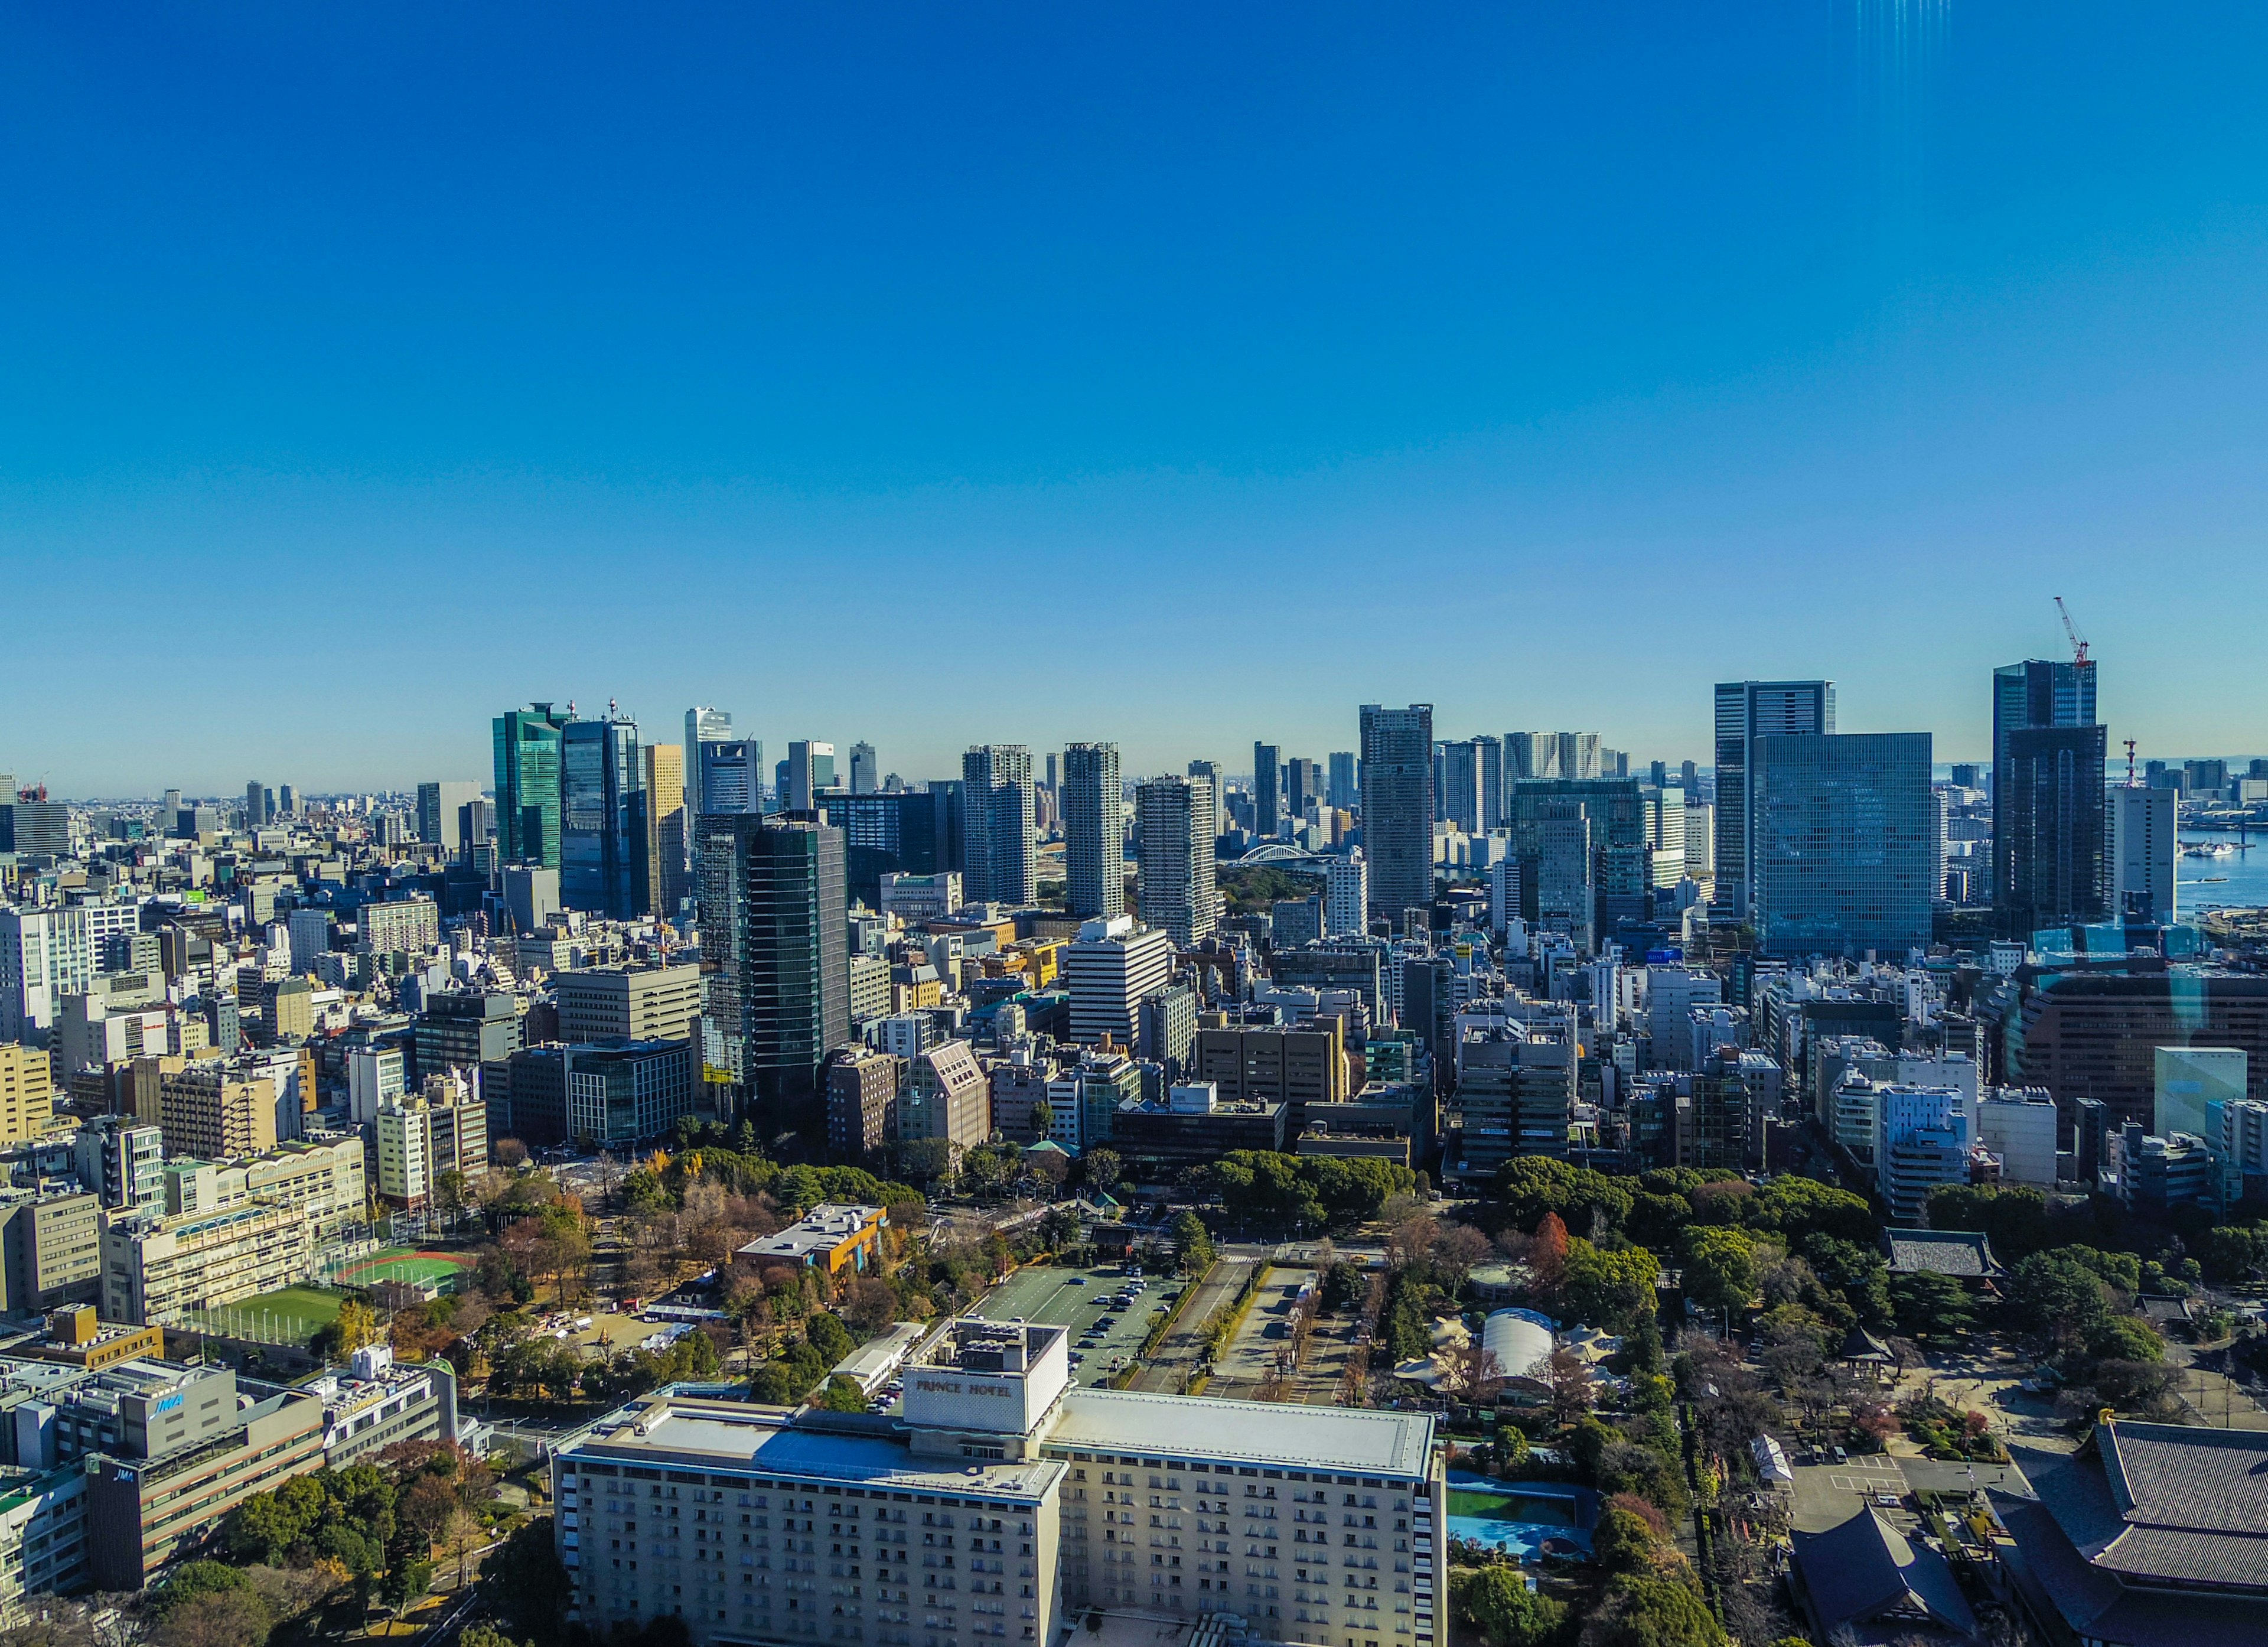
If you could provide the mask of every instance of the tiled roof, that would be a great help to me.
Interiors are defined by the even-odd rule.
[[[1900,1229],[1885,1230],[1882,1241],[1894,1273],[1931,1272],[1960,1277],[1982,1278],[1998,1274],[1999,1267],[1992,1257],[1986,1237],[1977,1232]]]
[[[1822,1628],[1831,1634],[1845,1624],[1863,1624],[1887,1614],[1921,1610],[1948,1629],[1964,1634],[1976,1631],[1977,1623],[1944,1558],[1926,1548],[1917,1548],[1869,1506],[1826,1533],[1793,1532],[1793,1555]]]

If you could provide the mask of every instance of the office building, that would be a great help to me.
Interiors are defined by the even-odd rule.
[[[1751,873],[1756,798],[1755,745],[1764,736],[1833,735],[1836,729],[1835,687],[1830,681],[1719,683],[1714,689],[1715,825],[1713,840],[1716,890],[1719,901],[1729,903],[1734,913],[1746,919],[1754,891]]]
[[[63,802],[47,800],[44,787],[20,795],[0,789],[0,853],[10,853],[25,859],[68,857],[71,851],[69,807]]]
[[[504,896],[504,916],[509,933],[526,935],[550,926],[562,908],[559,891],[560,873],[556,868],[536,866],[508,866],[503,869]]]
[[[2176,794],[2170,788],[2118,787],[2108,790],[2110,911],[2115,916],[2138,923],[2168,925],[2178,919]]]
[[[1892,1084],[1880,1087],[1875,1094],[1880,1106],[1875,1163],[1878,1191],[1889,1207],[1893,1222],[1918,1226],[1924,1222],[1930,1192],[1939,1186],[1969,1182],[1971,1133],[1968,1106],[1962,1093],[1950,1088],[1922,1088]]]
[[[836,750],[831,742],[814,740],[796,740],[788,743],[787,779],[782,809],[808,814],[816,809],[818,794],[836,788]]]
[[[1786,956],[1831,954],[1897,957],[1930,941],[1936,862],[1931,824],[1931,736],[1927,733],[1846,735],[1769,735],[1749,741],[1744,786],[1752,808],[1745,853],[1750,889],[1749,912],[1760,952]],[[1719,874],[1727,864],[1720,844]]]
[[[1138,852],[1138,908],[1145,926],[1168,933],[1174,944],[1192,949],[1215,931],[1219,902],[1215,879],[1215,840],[1218,831],[1212,809],[1217,792],[1208,778],[1185,779],[1168,775],[1145,780],[1137,787],[1136,826]]]
[[[1035,862],[1033,850],[1034,801],[1030,753],[1024,745],[971,746],[963,757],[965,873],[970,898],[1028,906],[1036,897]]]
[[[954,1038],[921,1051],[909,1060],[906,1082],[896,1107],[897,1134],[901,1141],[941,1138],[959,1150],[985,1142],[991,1131],[988,1082],[969,1042]]]
[[[563,1508],[560,1553],[573,1584],[571,1619],[596,1631],[660,1615],[681,1618],[695,1644],[824,1638],[865,1647],[1000,1641],[1049,1647],[1071,1617],[1099,1609],[1197,1623],[1212,1613],[1234,1614],[1270,1641],[1432,1647],[1442,1498],[1429,1415],[1131,1393],[1073,1386],[1063,1328],[964,1319],[905,1371],[903,1422],[888,1429],[814,1412],[793,1414],[660,1394],[567,1444],[553,1457],[554,1496]],[[873,1577],[842,1598],[785,1565],[784,1519],[807,1502],[843,1535],[855,1529]],[[747,1546],[730,1545],[726,1562],[690,1562],[637,1529],[666,1525],[671,1488],[703,1499]],[[1114,1504],[1146,1499],[1154,1473],[1160,1517],[1210,1515],[1229,1525],[1218,1540],[1144,1529]],[[1356,1545],[1303,1546],[1281,1533],[1300,1517],[1337,1524],[1351,1513]],[[942,1554],[945,1538],[983,1542],[954,1590],[925,1583],[951,1570],[919,1564]]]
[[[419,841],[428,845],[438,845],[453,856],[461,855],[471,846],[484,843],[465,839],[461,832],[465,808],[483,799],[477,782],[441,780],[420,783],[417,789],[416,820]]]
[[[1328,804],[1335,809],[1353,811],[1359,804],[1357,755],[1352,751],[1331,752],[1328,758]]]
[[[762,797],[764,761],[762,740],[726,738],[703,742],[698,747],[698,772],[688,775],[688,787],[694,789],[696,816],[763,812]]]
[[[469,1069],[503,1062],[521,1045],[522,1023],[517,997],[501,990],[468,990],[429,993],[415,1027],[415,1067],[420,1077],[453,1069]]]
[[[866,794],[878,792],[880,785],[876,750],[870,743],[860,742],[852,746],[850,755],[850,788],[854,794]]]
[[[2058,1111],[2051,1096],[2040,1089],[1998,1089],[1982,1096],[1977,1104],[1976,1141],[1999,1159],[2001,1184],[2049,1190],[2058,1182]]]
[[[1281,787],[1281,759],[1279,745],[1256,742],[1254,747],[1254,835],[1263,840],[1274,838],[1280,833],[1285,816]]]
[[[2154,1106],[2149,1131],[2165,1137],[2179,1132],[2208,1140],[2219,1139],[2224,1130],[2218,1112],[2226,1106],[2244,1103],[2250,1097],[2250,1056],[2242,1047],[2163,1045],[2154,1048]]]
[[[98,1199],[102,1208],[112,1211],[161,1209],[164,1198],[162,1133],[159,1127],[137,1125],[132,1116],[106,1115],[84,1123],[73,1141],[74,1167],[79,1183]]]
[[[1522,920],[1549,925],[1574,937],[1579,951],[1594,949],[1622,920],[1642,920],[1651,912],[1645,809],[1636,779],[1596,778],[1587,779],[1524,779],[1511,787],[1511,854],[1516,862]]]
[[[684,1038],[703,1008],[701,966],[689,962],[675,965],[630,964],[573,970],[557,974],[554,980],[560,1038],[571,1044],[615,1039]]]
[[[1139,1002],[1137,1050],[1141,1059],[1162,1067],[1168,1080],[1179,1080],[1192,1065],[1199,1001],[1196,989],[1187,983],[1174,984],[1146,996]]]
[[[562,732],[560,896],[567,908],[626,920],[652,912],[646,840],[649,799],[645,790],[645,772],[637,723],[610,708],[604,719],[568,721]]]
[[[749,796],[761,791],[762,757],[761,744],[755,746],[753,764],[742,767],[742,782],[738,804],[713,809],[707,804],[707,771],[703,764],[704,746],[732,742],[732,719],[729,712],[709,706],[695,706],[685,713],[683,743],[684,779],[683,803],[688,818],[697,818],[703,811],[761,809],[750,802]],[[688,824],[688,854],[690,848],[690,827]],[[743,746],[744,759],[749,751]]]
[[[221,1060],[196,1060],[162,1077],[160,1083],[160,1123],[166,1154],[220,1162],[272,1149],[277,1142],[276,1089],[269,1079],[237,1080]]]
[[[382,1104],[398,1098],[408,1089],[409,1082],[409,1060],[404,1047],[398,1041],[348,1047],[343,1054],[349,1090],[350,1118],[357,1126],[371,1122]]]
[[[562,750],[565,718],[555,713],[549,703],[538,702],[497,718],[494,723],[495,798],[499,861],[534,863],[556,870],[562,868],[561,818]]]
[[[684,753],[680,745],[653,744],[644,748],[644,822],[645,878],[650,892],[652,912],[666,919],[674,919],[688,892],[689,815],[684,809],[682,796],[685,789]]]
[[[49,1056],[45,1051],[18,1044],[0,1044],[0,1143],[19,1142],[39,1136],[53,1122],[55,1097]]]
[[[378,1195],[391,1207],[415,1211],[431,1205],[448,1174],[470,1182],[485,1175],[488,1164],[488,1119],[476,1071],[468,1077],[436,1076],[428,1080],[421,1095],[396,1099],[381,1107],[374,1121]],[[588,1088],[595,1079],[588,1071],[571,1071],[571,1112],[575,1111],[578,1082]]]
[[[1686,791],[1675,786],[1648,786],[1642,787],[1641,794],[1650,864],[1650,885],[1657,890],[1675,888],[1687,874]]]
[[[2102,766],[2107,738],[2096,718],[2096,669],[2092,661],[2032,661],[1998,668],[1993,675],[1992,888],[1997,916],[2004,934],[2025,937],[2043,926],[2099,919],[2107,888]]]
[[[828,1063],[826,1075],[828,1148],[832,1159],[855,1164],[879,1153],[887,1141],[890,1113],[903,1077],[907,1060],[866,1047],[854,1046],[840,1050]]]
[[[845,838],[846,879],[850,897],[871,905],[878,903],[882,877],[895,874],[928,875],[957,870],[954,857],[960,786],[956,784],[922,791],[902,790],[856,795],[842,789],[819,797],[818,807],[822,821],[842,831]]]
[[[1244,1025],[1199,1026],[1195,1030],[1189,1059],[1189,1079],[1209,1084],[1221,1099],[1232,1104],[1259,1103],[1283,1105],[1287,1136],[1296,1138],[1306,1130],[1314,1108],[1347,1102],[1350,1093],[1347,1063],[1338,1020],[1332,1019],[1301,1028]]]
[[[1467,1178],[1486,1178],[1514,1156],[1536,1155],[1565,1158],[1578,1086],[1580,1050],[1572,1020],[1548,1009],[1499,1024],[1459,1026],[1454,1053],[1456,1102],[1462,1112],[1462,1163]]]
[[[2053,1094],[2069,1125],[2077,1121],[2084,1104],[2099,1104],[2102,1120],[2114,1127],[2131,1121],[2154,1126],[2157,1048],[2189,1046],[2235,1048],[2247,1052],[2250,1099],[2268,1102],[2268,979],[2205,969],[2176,968],[2136,972],[2020,971],[2011,994],[1992,1011],[1987,1045],[2002,1061],[1993,1078],[2003,1084],[2044,1087]]]
[[[1291,760],[1285,766],[1285,809],[1287,820],[1296,824],[1323,804],[1322,775],[1319,764],[1311,759],[1302,757]]]
[[[102,1209],[98,1197],[92,1193],[26,1188],[0,1189],[0,1311],[18,1315],[42,1312],[67,1304],[93,1303],[100,1291]]]
[[[1484,824],[1484,770],[1480,739],[1446,742],[1438,745],[1436,781],[1439,791],[1438,818],[1469,835],[1480,833],[1493,825],[1493,818]]]
[[[850,1040],[843,842],[840,830],[803,820],[740,816],[701,820],[699,919],[710,1018],[733,1063],[728,1073],[757,1107],[764,1128],[803,1130],[815,1145],[826,1137],[822,1069],[827,1054]]]
[[[1209,1165],[1233,1150],[1285,1153],[1288,1142],[1285,1105],[1257,1101],[1222,1101],[1209,1082],[1174,1083],[1163,1097],[1127,1099],[1121,1104],[1114,1118],[1112,1145],[1141,1179],[1170,1181],[1186,1170]]]
[[[886,915],[895,915],[911,926],[946,919],[966,905],[962,875],[954,871],[917,874],[893,871],[880,876],[878,907]]]
[[[1432,760],[1432,712],[1431,705],[1414,705],[1401,710],[1367,704],[1360,708],[1363,844],[1369,860],[1371,912],[1399,926],[1407,909],[1430,907],[1432,895],[1433,828],[1436,816]]]
[[[1084,922],[1076,939],[1063,950],[1063,968],[1070,996],[1070,1039],[1076,1044],[1094,1046],[1107,1038],[1121,1048],[1133,1046],[1138,1031],[1139,1001],[1169,984],[1174,960],[1174,942],[1167,930],[1138,925],[1131,916]]]
[[[0,908],[0,1041],[40,1044],[54,1026],[63,997],[90,991],[104,945],[112,936],[136,930],[137,911],[125,905],[85,904],[47,909]]]
[[[1114,742],[1072,743],[1064,751],[1062,802],[1068,911],[1078,917],[1109,919],[1124,913],[1123,794],[1118,749]]]
[[[1521,838],[1533,840],[1533,859],[1520,862],[1521,888],[1534,888],[1534,920],[1540,929],[1566,934],[1580,955],[1594,952],[1597,943],[1598,890],[1594,875],[1594,847],[1591,822],[1585,803],[1573,797],[1537,797],[1521,811]]]

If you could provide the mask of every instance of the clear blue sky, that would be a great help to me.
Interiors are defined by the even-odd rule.
[[[489,717],[527,697],[621,703],[671,739],[689,702],[721,704],[763,737],[868,738],[909,777],[950,771],[967,742],[1117,738],[1130,774],[1211,755],[1241,771],[1255,735],[1313,756],[1352,745],[1358,702],[1432,700],[1441,733],[1593,727],[1643,757],[1706,757],[1708,683],[1740,675],[1836,676],[1846,730],[1930,728],[1945,759],[1983,750],[1992,665],[2062,650],[2050,596],[2066,595],[2096,647],[2111,734],[2165,755],[2260,750],[2268,418],[2268,15],[2259,5],[1814,2],[1756,7],[229,6],[10,8],[0,20],[0,536],[10,624],[0,657],[0,765],[77,794],[237,788],[250,775],[315,789],[487,774]]]

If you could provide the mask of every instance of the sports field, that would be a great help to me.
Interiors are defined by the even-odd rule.
[[[474,1260],[468,1256],[400,1247],[383,1250],[345,1267],[333,1278],[341,1285],[368,1288],[382,1281],[431,1281],[446,1280],[472,1267]]]
[[[207,1311],[191,1311],[191,1325],[203,1326],[217,1333],[247,1337],[268,1342],[301,1342],[334,1321],[348,1295],[312,1285],[298,1285]]]

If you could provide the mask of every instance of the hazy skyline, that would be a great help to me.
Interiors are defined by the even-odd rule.
[[[1353,746],[1357,703],[1432,701],[1439,734],[1590,729],[1640,759],[1708,759],[1710,685],[1719,678],[1833,676],[1845,730],[1931,730],[1940,761],[1984,756],[1994,665],[2067,654],[2051,597],[2065,595],[2094,646],[2109,732],[2161,757],[2267,744],[2242,650],[2264,607],[2268,116],[2253,83],[2268,25],[2257,8],[1867,4],[1734,14],[1149,10],[1120,18],[1012,8],[632,18],[590,8],[0,17],[0,169],[11,206],[0,299],[0,549],[12,624],[0,661],[0,767],[72,795],[239,789],[250,776],[318,791],[487,775],[490,718],[531,698],[622,703],[659,742],[710,702],[780,755],[791,735],[870,741],[908,779],[948,775],[968,742],[1116,740],[1130,776],[1210,757],[1240,768],[1256,736],[1314,757]],[[1926,50],[1886,56],[1859,24],[1915,10],[1941,21]]]

